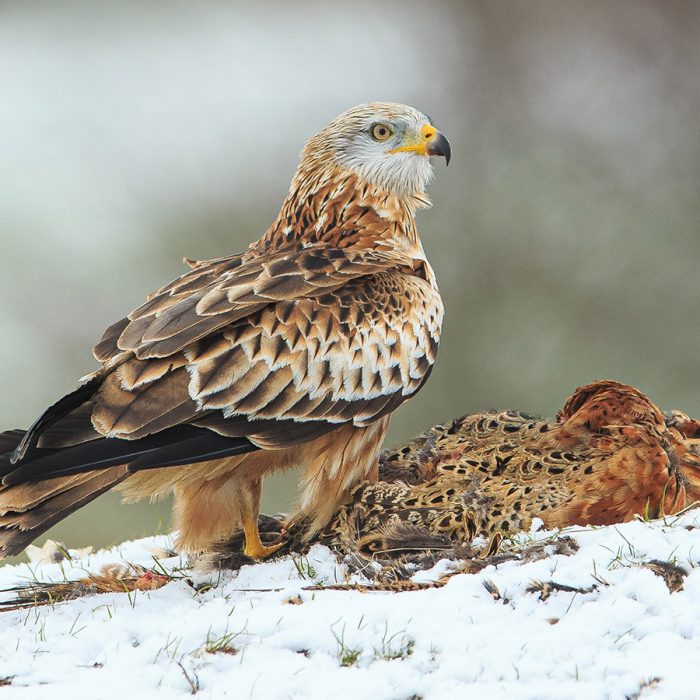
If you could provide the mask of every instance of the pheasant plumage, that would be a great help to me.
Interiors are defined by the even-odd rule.
[[[381,455],[378,483],[360,483],[351,494],[352,501],[342,507],[318,539],[327,544],[367,552],[418,549],[436,538],[451,544],[467,544],[477,535],[492,537],[498,533],[509,535],[529,527],[539,517],[547,528],[626,521],[638,514],[651,517],[674,513],[700,497],[700,423],[677,411],[665,415],[635,388],[614,381],[600,381],[577,389],[553,422],[514,411],[478,413],[436,427],[401,448]]]

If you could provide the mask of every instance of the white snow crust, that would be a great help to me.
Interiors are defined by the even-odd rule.
[[[700,650],[700,508],[666,520],[564,530],[581,547],[573,556],[554,555],[529,563],[512,561],[472,574],[454,575],[444,587],[403,593],[320,590],[304,590],[308,585],[364,581],[359,575],[348,577],[345,565],[327,548],[315,545],[305,557],[291,557],[244,567],[237,573],[193,575],[194,584],[216,584],[199,592],[184,580],[172,581],[157,591],[95,595],[64,603],[0,614],[0,693],[3,698],[188,698],[240,698],[324,700],[443,700],[447,698],[529,699],[564,698],[647,698],[676,700],[700,698],[697,676]],[[153,548],[169,546],[167,536],[144,539],[56,564],[3,566],[0,570],[0,589],[31,580],[52,581],[79,578],[115,561],[154,566]],[[662,578],[640,564],[652,559],[675,562],[688,571],[683,590],[671,593]],[[526,590],[535,579],[595,590],[586,593],[554,592],[545,600]],[[414,580],[433,581],[455,567],[444,560],[431,570],[416,575]],[[535,531],[519,536],[521,542],[557,537],[557,532]],[[186,565],[178,556],[159,561],[168,570]],[[495,599],[483,585],[491,580],[502,597]]]

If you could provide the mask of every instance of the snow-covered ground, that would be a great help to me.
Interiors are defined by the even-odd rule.
[[[348,582],[346,567],[327,549],[316,545],[306,557],[287,557],[214,577],[215,586],[198,590],[181,579],[154,591],[96,595],[55,605],[0,614],[0,678],[2,698],[68,697],[81,698],[203,697],[387,700],[466,698],[669,698],[700,698],[697,670],[700,654],[700,508],[682,515],[651,523],[639,522],[600,528],[572,528],[566,531],[580,547],[574,554],[554,554],[532,562],[511,561],[471,574],[453,575],[444,587],[400,593],[350,590],[323,590],[317,584]],[[60,564],[4,566],[0,570],[0,589],[36,578],[47,581],[81,577],[109,563],[124,561],[153,567],[153,546],[167,547],[167,537],[145,539]],[[642,564],[652,559],[674,562],[688,571],[681,590],[671,593],[664,579]],[[414,580],[435,580],[454,569],[454,564],[444,560],[431,570],[417,574]],[[553,582],[582,591],[532,591],[532,581]],[[555,533],[537,532],[521,537],[522,542],[552,538]],[[169,570],[183,564],[178,557],[160,561]],[[200,573],[193,578],[199,585],[207,579]]]

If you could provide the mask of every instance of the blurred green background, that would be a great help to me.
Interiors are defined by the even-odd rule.
[[[182,257],[207,258],[241,251],[270,224],[285,194],[303,141],[343,110],[366,100],[404,101],[428,113],[452,142],[453,161],[448,171],[440,161],[431,193],[435,206],[418,220],[425,247],[438,276],[447,311],[439,362],[425,390],[395,415],[388,444],[396,444],[433,424],[480,408],[509,407],[552,415],[575,386],[606,376],[636,384],[661,405],[700,414],[697,384],[700,235],[700,4],[691,0],[556,0],[445,2],[200,2],[3,2],[0,6],[0,218],[3,242],[0,281],[0,427],[23,427],[95,366],[90,349],[105,327],[142,301],[144,294],[183,272]],[[109,494],[49,533],[71,546],[102,545],[168,528],[168,504],[122,506]],[[294,475],[267,482],[263,505],[269,512],[289,508],[295,494]]]

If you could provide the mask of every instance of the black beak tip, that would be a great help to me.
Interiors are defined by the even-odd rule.
[[[451,159],[451,148],[449,142],[445,136],[440,133],[438,133],[436,137],[430,142],[428,152],[432,156],[444,156],[448,167]]]

